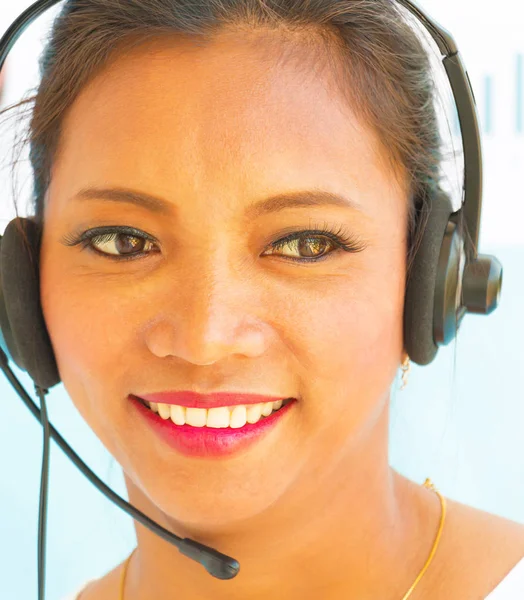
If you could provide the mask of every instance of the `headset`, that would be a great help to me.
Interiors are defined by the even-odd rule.
[[[456,336],[465,312],[488,315],[498,306],[502,284],[502,265],[496,257],[478,254],[478,248],[482,198],[482,152],[475,98],[469,78],[453,37],[410,0],[395,0],[419,20],[438,46],[457,109],[464,155],[464,176],[461,208],[454,213],[449,196],[442,191],[436,192],[429,200],[429,212],[423,235],[413,261],[411,273],[406,282],[403,331],[405,348],[412,361],[420,365],[427,365],[434,359],[440,346],[447,345]],[[111,501],[150,530],[178,548],[182,554],[200,563],[216,579],[230,579],[236,576],[240,567],[238,561],[194,540],[179,537],[159,525],[116,494],[90,470],[47,419],[45,396],[50,388],[61,381],[40,303],[39,260],[42,227],[30,218],[17,218],[10,221],[0,239],[0,367],[25,404],[43,427],[44,439],[40,496],[38,548],[38,599],[45,600],[45,554],[49,437],[51,436],[79,470]],[[0,70],[19,36],[37,17],[62,0],[37,0],[18,17],[0,40]],[[31,377],[40,400],[41,409],[34,403],[9,366],[10,359]],[[461,229],[459,222],[465,223],[467,236]]]

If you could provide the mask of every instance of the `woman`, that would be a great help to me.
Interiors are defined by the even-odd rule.
[[[32,162],[36,177],[35,216],[44,225],[41,252],[42,307],[63,383],[82,416],[124,470],[130,502],[164,527],[237,558],[242,568],[237,578],[219,581],[137,522],[137,547],[127,561],[81,589],[80,600],[248,600],[343,599],[376,600],[509,599],[507,583],[524,569],[524,526],[439,496],[434,489],[408,480],[388,464],[389,391],[400,364],[408,365],[402,337],[404,288],[423,223],[417,219],[427,195],[438,190],[439,141],[428,60],[420,41],[389,0],[320,0],[284,2],[251,0],[86,0],[66,2],[42,61],[43,74],[31,123]],[[246,441],[249,425],[261,434]]]

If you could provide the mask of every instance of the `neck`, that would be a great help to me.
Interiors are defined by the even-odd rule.
[[[127,572],[125,600],[142,600],[153,597],[177,600],[187,600],[197,597],[201,600],[260,600],[270,597],[274,600],[289,600],[318,597],[328,600],[351,596],[360,600],[383,599],[400,600],[413,583],[431,548],[438,523],[440,504],[436,494],[410,481],[391,468],[388,463],[388,407],[364,440],[352,441],[352,446],[332,468],[308,474],[309,485],[302,481],[291,486],[272,507],[256,518],[219,532],[196,530],[168,518],[157,510],[141,490],[126,477],[130,503],[178,536],[191,538],[239,560],[241,570],[233,580],[223,581],[213,578],[202,566],[179,553],[178,549],[135,522],[138,548]]]

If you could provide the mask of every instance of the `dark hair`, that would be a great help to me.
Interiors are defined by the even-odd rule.
[[[54,23],[49,39],[40,61],[41,81],[34,96],[6,109],[33,104],[29,129],[30,156],[34,177],[34,191],[31,208],[36,222],[43,223],[44,198],[50,182],[51,169],[59,144],[61,128],[66,113],[84,86],[123,51],[159,36],[183,37],[196,43],[204,43],[226,30],[243,35],[247,32],[268,31],[275,35],[275,49],[281,42],[307,45],[318,65],[332,69],[336,84],[353,109],[376,133],[386,152],[395,173],[403,173],[409,186],[407,271],[408,275],[426,222],[429,196],[439,190],[439,170],[442,154],[433,94],[435,86],[432,77],[429,57],[420,39],[393,0],[198,0],[68,0]]]

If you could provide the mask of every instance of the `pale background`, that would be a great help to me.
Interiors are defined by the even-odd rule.
[[[524,523],[524,399],[522,369],[524,362],[524,268],[524,196],[520,187],[524,158],[524,5],[518,0],[498,0],[495,10],[486,10],[473,0],[427,0],[420,4],[453,34],[467,66],[477,100],[483,135],[485,189],[479,251],[497,256],[504,266],[504,282],[500,306],[490,317],[465,316],[457,342],[441,350],[432,365],[412,368],[409,386],[400,394],[393,385],[391,431],[391,465],[421,484],[428,475],[446,496]],[[70,464],[58,448],[52,443],[48,520],[47,565],[47,600],[57,600],[88,578],[101,576],[128,555],[136,541],[131,519],[107,500]],[[38,501],[42,443],[41,428],[4,378],[0,378],[3,417],[0,422],[0,597],[16,600],[36,599]],[[56,427],[94,471],[120,494],[125,495],[121,470],[76,412],[62,385],[54,387],[48,397],[48,410]],[[55,8],[27,29],[9,56],[5,105],[20,99],[38,80],[37,62],[52,16],[57,12]],[[10,171],[10,141],[3,127],[0,148],[2,199],[0,206],[1,231],[13,216]],[[2,33],[30,1],[3,2],[0,11],[0,29]],[[30,173],[26,163],[20,172],[17,196],[24,207],[30,194]],[[446,167],[451,189],[458,187],[460,158]],[[442,105],[455,132],[453,113],[444,84]],[[26,374],[14,369],[32,395],[33,386]]]

